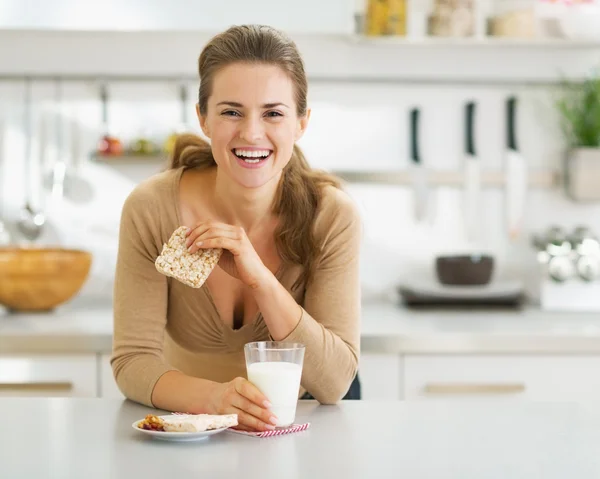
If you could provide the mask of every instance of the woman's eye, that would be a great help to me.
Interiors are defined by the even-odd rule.
[[[238,112],[230,110],[225,110],[227,111],[223,111],[221,114],[225,116],[240,116],[240,114]]]
[[[274,111],[270,111],[266,113],[267,118],[268,117],[279,117],[283,116],[280,112]]]

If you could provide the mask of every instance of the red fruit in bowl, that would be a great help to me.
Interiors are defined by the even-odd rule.
[[[118,138],[108,135],[104,135],[99,142],[97,150],[100,155],[109,156],[117,156],[123,154],[123,147],[122,143]]]

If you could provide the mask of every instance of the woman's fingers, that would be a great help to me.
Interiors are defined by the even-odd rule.
[[[193,253],[199,249],[197,244],[199,241],[214,240],[221,238],[227,238],[235,240],[239,240],[243,237],[242,232],[240,227],[233,226],[221,223],[203,223],[188,232],[186,240],[186,246],[189,252]]]
[[[204,240],[200,240],[195,243],[188,250],[191,254],[201,249],[212,249],[217,248],[229,250],[233,255],[238,255],[240,252],[240,244],[239,240],[235,240],[230,238],[221,237]]]
[[[271,405],[266,396],[252,383],[246,379],[241,377],[237,377],[233,382],[234,387],[235,391],[258,406],[269,409]]]
[[[232,400],[232,405],[237,408],[244,411],[255,418],[259,420],[265,424],[269,424],[272,426],[276,425],[277,419],[269,410],[259,406],[240,394]]]
[[[247,428],[254,431],[261,431],[272,430],[276,427],[272,424],[269,424],[264,422],[252,415],[248,413],[241,409],[234,408],[235,412],[238,416],[238,424],[243,427]]]

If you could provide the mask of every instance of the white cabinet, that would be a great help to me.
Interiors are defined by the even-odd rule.
[[[11,396],[83,397],[97,397],[97,376],[96,371],[97,363],[95,354],[80,355],[6,355],[0,356],[0,397]]]
[[[493,400],[600,400],[600,356],[578,355],[549,356],[537,355],[524,356],[512,355],[496,355],[492,356],[476,355],[449,355],[415,356],[410,355],[405,357],[404,370],[404,391],[406,400],[462,399]]]
[[[112,369],[110,363],[110,354],[100,355],[100,365],[99,369],[100,373],[100,397],[105,398],[115,398],[124,399],[125,397],[119,389],[114,378]]]
[[[361,353],[359,368],[359,377],[361,384],[362,400],[399,400],[401,396],[402,382],[402,359],[399,355]]]

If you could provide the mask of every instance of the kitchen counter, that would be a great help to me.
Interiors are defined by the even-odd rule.
[[[526,308],[520,311],[492,310],[485,311],[467,310],[428,311],[407,309],[391,303],[375,302],[363,304],[361,343],[363,352],[397,354],[447,354],[506,353],[571,354],[600,353],[600,315],[591,313],[552,313],[533,308]],[[110,304],[74,303],[50,313],[30,314],[16,314],[0,313],[0,354],[73,353],[110,353],[112,346],[112,310]]]
[[[199,442],[178,443],[158,441],[132,429],[132,423],[150,413],[161,413],[127,401],[102,399],[36,398],[0,398],[0,410],[5,413],[0,434],[0,461],[3,477],[14,479],[27,478],[93,479],[147,477],[206,477],[211,479],[241,477],[248,479],[294,478],[392,478],[529,479],[535,477],[552,479],[600,477],[600,408],[597,404],[540,402],[464,403],[430,403],[347,401],[335,406],[320,406],[314,401],[300,401],[296,422],[311,422],[309,430],[291,435],[261,439],[224,432]]]

